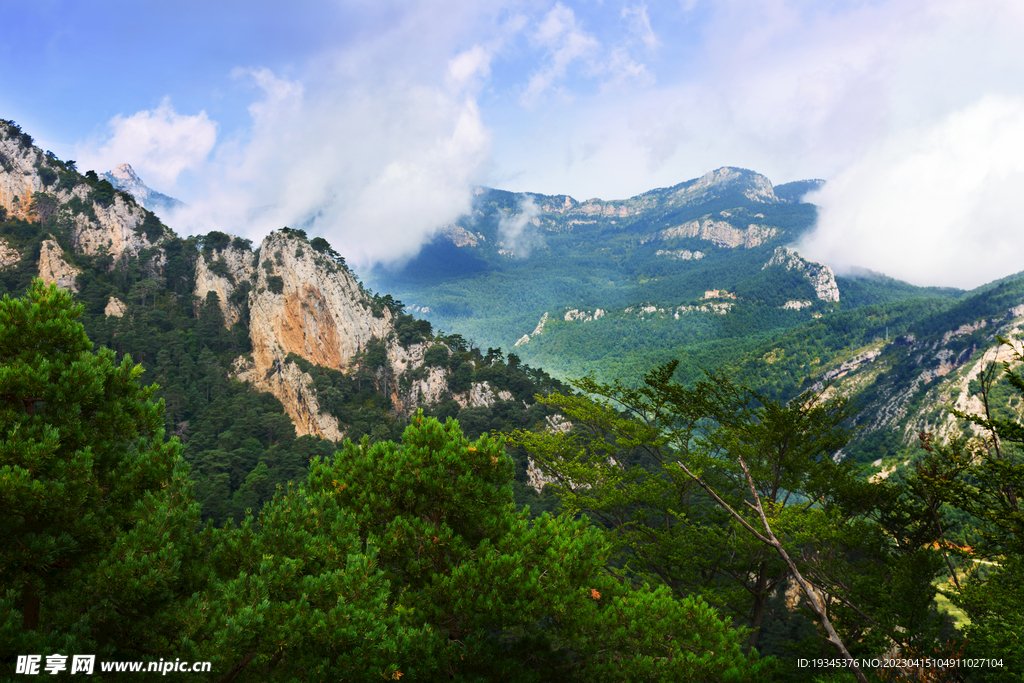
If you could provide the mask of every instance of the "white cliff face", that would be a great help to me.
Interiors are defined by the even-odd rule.
[[[571,309],[565,313],[564,318],[565,322],[577,321],[588,322],[600,319],[602,317],[607,313],[603,310],[598,308],[592,313],[575,309]]]
[[[517,347],[530,341],[531,335],[536,336],[542,334],[549,316],[549,315],[546,311],[540,319],[537,325],[532,333],[526,334],[513,345]]]
[[[127,310],[126,305],[121,300],[116,297],[110,297],[106,306],[104,312],[107,317],[113,316],[114,317],[123,317],[123,316]]]
[[[46,190],[35,167],[37,163],[43,162],[45,158],[36,147],[23,147],[18,137],[6,137],[5,132],[6,126],[0,126],[0,205],[6,210],[9,217],[29,219],[33,193]]]
[[[474,407],[489,407],[500,400],[507,401],[513,398],[512,393],[502,390],[500,391],[491,386],[489,382],[486,381],[482,382],[473,382],[469,390],[461,393],[453,393],[452,398],[459,404],[461,408]]]
[[[83,214],[75,215],[72,240],[77,254],[95,255],[105,252],[117,259],[123,255],[134,257],[142,250],[154,246],[144,234],[136,234],[136,229],[143,221],[145,217],[144,211],[141,207],[127,202],[119,195],[115,195],[114,201],[107,208],[92,203],[97,218],[95,222]],[[89,191],[88,185],[77,185],[71,192],[62,191],[57,198],[62,202],[69,201],[74,195],[87,202]]]
[[[4,270],[15,266],[21,258],[21,254],[4,240],[0,238],[0,270]]]
[[[398,381],[394,385],[392,400],[396,410],[401,413],[409,414],[418,406],[438,403],[448,395],[447,374],[443,367],[426,367],[407,389],[401,389]],[[428,341],[403,347],[395,338],[390,338],[387,344],[387,355],[389,363],[397,378],[401,378],[405,374],[423,367],[425,351],[438,342]]]
[[[223,261],[228,274],[225,276],[212,271],[204,253],[200,253],[196,263],[196,296],[204,302],[209,292],[215,292],[218,297],[218,302],[227,328],[231,328],[239,320],[241,313],[240,308],[230,302],[230,297],[241,283],[249,281],[255,269],[255,256],[252,252],[230,245],[222,250],[213,251],[211,257],[214,262]]]
[[[252,385],[256,390],[269,392],[280,400],[295,427],[297,436],[311,435],[333,441],[340,441],[344,436],[335,417],[327,413],[321,412],[312,377],[300,369],[296,363],[275,359],[266,370],[256,367],[255,362],[243,357],[234,360],[233,368],[237,378]]]
[[[703,197],[713,188],[734,182],[742,178],[744,174],[736,169],[725,167],[707,173],[695,182],[677,191],[673,199],[673,203],[687,203]],[[758,174],[751,174],[750,181],[752,186],[744,191],[744,195],[750,200],[768,203],[776,203],[780,201],[775,195],[771,182],[765,177]]]
[[[798,270],[803,272],[814,288],[818,299],[827,302],[838,302],[841,298],[832,269],[827,265],[806,260],[799,253],[792,249],[784,247],[778,247],[769,261],[761,268],[763,269],[774,266],[781,266],[789,270]]]
[[[71,243],[76,254],[96,255],[105,252],[116,259],[125,253],[135,257],[140,250],[154,245],[143,235],[138,235],[135,231],[145,218],[144,209],[116,195],[110,206],[102,207],[88,198],[91,188],[84,181],[71,189],[57,189],[57,181],[44,186],[38,166],[56,174],[60,168],[35,147],[23,147],[18,136],[8,137],[4,134],[12,130],[0,125],[0,204],[7,212],[8,216],[31,220],[39,218],[31,210],[34,192],[43,192],[53,195],[59,204],[59,214],[72,222]],[[66,204],[76,198],[92,208],[96,216],[95,222],[83,213],[74,214]]]
[[[73,292],[78,292],[78,286],[75,279],[82,272],[77,268],[67,263],[63,257],[63,251],[59,245],[51,236],[51,239],[44,240],[41,245],[38,267],[39,276],[47,284],[55,283],[61,288]]]
[[[317,365],[345,371],[351,360],[373,338],[385,339],[392,330],[391,313],[385,308],[381,318],[373,316],[368,298],[348,272],[337,267],[299,238],[277,231],[268,236],[261,246],[256,267],[257,279],[249,296],[250,336],[253,348],[253,361],[238,365],[237,377],[263,391],[268,391],[281,400],[295,424],[298,435],[312,434],[335,440],[341,437],[336,418],[320,413],[314,390],[308,389],[312,379],[292,363],[284,362],[289,353],[294,353]]]
[[[742,230],[734,227],[727,222],[714,220],[708,217],[698,220],[689,221],[679,226],[665,229],[648,237],[643,243],[662,241],[678,238],[696,238],[709,241],[721,247],[734,248],[740,247],[749,248],[758,246],[775,237],[779,232],[777,228],[753,224]]]
[[[478,246],[480,242],[485,242],[486,238],[479,232],[475,233],[468,231],[461,227],[453,224],[449,224],[442,228],[440,233],[450,240],[456,247],[473,246]]]
[[[666,257],[675,260],[699,260],[705,257],[705,253],[698,251],[691,251],[683,249],[684,250],[659,250],[655,252],[655,257]]]

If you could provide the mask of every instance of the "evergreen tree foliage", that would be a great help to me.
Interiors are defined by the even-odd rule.
[[[415,680],[498,680],[521,681],[574,680],[742,680],[764,669],[765,664],[742,656],[739,635],[698,597],[675,600],[666,590],[632,589],[603,570],[607,547],[600,532],[583,520],[543,516],[531,522],[527,511],[516,512],[510,487],[514,468],[500,440],[485,435],[473,442],[466,439],[456,421],[441,423],[418,412],[406,429],[401,442],[347,443],[331,462],[313,462],[308,485],[313,494],[330,494],[341,508],[352,511],[361,537],[374,540],[379,565],[392,585],[390,603],[405,625],[422,633],[403,672]]]
[[[6,667],[17,653],[68,650],[105,653],[141,645],[140,641],[164,628],[162,614],[184,576],[178,571],[199,513],[190,500],[187,471],[177,441],[164,441],[161,406],[151,400],[156,387],[143,388],[138,381],[143,369],[126,357],[118,364],[108,348],[95,352],[78,318],[83,313],[66,292],[36,280],[22,299],[0,301],[0,586],[0,659]]]
[[[814,587],[836,601],[831,617],[855,656],[879,655],[894,645],[935,641],[941,623],[932,604],[934,592],[930,582],[942,563],[936,552],[899,543],[875,519],[893,503],[887,488],[858,481],[850,463],[839,463],[833,457],[851,436],[843,426],[851,411],[845,401],[806,394],[785,404],[748,390],[720,375],[711,375],[691,389],[673,382],[674,362],[649,372],[638,389],[586,379],[575,382],[579,395],[552,394],[543,400],[567,417],[574,429],[543,432],[518,431],[513,439],[528,451],[544,474],[554,477],[565,513],[584,512],[613,532],[619,566],[632,578],[664,584],[680,597],[700,593],[754,629],[747,646],[754,648],[772,595],[792,585],[794,575],[773,549],[757,541],[722,511],[725,504],[748,515],[747,524],[758,529],[763,522],[755,515],[752,486],[774,531]],[[681,465],[694,472],[722,498],[713,502]],[[812,642],[804,652],[835,656]],[[750,465],[744,470],[737,464],[739,457]],[[898,598],[889,592],[899,585]]]

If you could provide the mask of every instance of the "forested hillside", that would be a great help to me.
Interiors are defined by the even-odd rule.
[[[159,385],[155,396],[163,400],[165,433],[182,441],[204,517],[218,523],[241,518],[247,508],[257,509],[273,497],[276,485],[304,481],[311,457],[333,454],[341,434],[357,442],[365,435],[373,442],[399,438],[417,406],[442,419],[457,416],[472,439],[484,432],[543,424],[547,413],[533,397],[563,386],[542,371],[524,364],[516,354],[472,348],[458,335],[438,336],[429,322],[412,317],[394,297],[371,293],[353,280],[344,261],[325,240],[284,228],[262,260],[249,241],[218,232],[183,239],[167,229],[156,216],[91,172],[80,176],[73,165],[43,154],[13,124],[6,124],[1,149],[8,166],[4,213],[0,229],[0,294],[22,296],[35,276],[63,285],[84,308],[81,321],[93,342],[143,365],[143,382]],[[318,263],[352,289],[360,301],[351,308],[377,326],[352,356],[332,366],[318,365],[293,352],[276,359],[278,373],[262,372],[248,384],[239,380],[239,370],[253,354],[250,306],[285,290],[280,246],[289,243],[289,266]],[[521,499],[536,499],[536,491],[527,488],[526,460],[517,460],[517,490]],[[315,432],[318,415],[338,423],[333,440]],[[281,402],[295,398],[308,419],[296,421]],[[420,402],[411,394],[425,387],[428,397]],[[242,263],[250,264],[249,273],[236,270]]]

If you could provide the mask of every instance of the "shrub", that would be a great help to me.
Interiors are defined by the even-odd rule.
[[[46,166],[40,166],[37,170],[43,186],[48,187],[58,181],[58,172]]]
[[[280,294],[283,292],[284,284],[282,276],[272,275],[267,278],[267,286],[274,294]]]
[[[106,180],[99,180],[93,190],[90,194],[90,198],[97,204],[104,208],[108,207],[113,203],[116,191],[112,184]]]
[[[439,344],[435,344],[428,348],[424,355],[424,365],[431,367],[443,367],[447,364],[449,352],[446,346]]]

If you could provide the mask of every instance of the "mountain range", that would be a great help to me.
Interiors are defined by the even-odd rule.
[[[366,272],[366,288],[327,240],[284,228],[265,237],[260,245],[218,231],[183,239],[158,218],[178,201],[149,189],[126,163],[103,175],[81,176],[72,166],[40,151],[16,125],[5,121],[0,132],[0,207],[0,292],[17,296],[36,275],[71,290],[86,309],[82,319],[92,339],[141,361],[162,388],[168,433],[183,438],[209,518],[236,517],[243,504],[267,500],[276,482],[302,475],[301,457],[345,438],[388,438],[398,433],[418,405],[442,417],[457,417],[470,434],[516,426],[543,427],[551,416],[532,398],[585,374],[630,383],[661,362],[682,357],[677,377],[686,384],[706,370],[719,370],[773,397],[788,398],[813,388],[848,396],[857,406],[858,435],[844,453],[862,464],[867,477],[891,473],[911,459],[919,430],[949,434],[966,425],[947,413],[951,404],[967,412],[979,410],[975,380],[985,364],[1010,358],[1001,338],[1018,334],[1024,317],[1024,279],[1015,276],[972,291],[916,287],[875,273],[842,278],[792,248],[815,223],[816,207],[801,200],[822,181],[807,180],[777,186],[753,171],[725,167],[672,187],[613,201],[476,188],[472,213],[440,229],[416,257],[399,266]],[[521,497],[542,484],[523,455],[516,455]],[[231,426],[241,412],[267,416],[251,435]],[[1009,414],[1018,408],[1007,395],[996,410]]]

